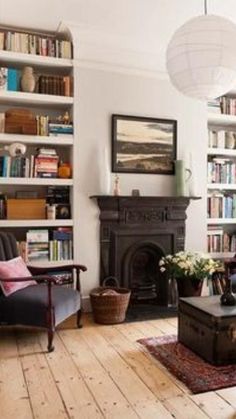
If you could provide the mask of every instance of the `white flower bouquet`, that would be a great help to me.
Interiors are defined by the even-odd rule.
[[[199,280],[203,280],[205,278],[210,278],[213,273],[218,269],[222,267],[221,262],[213,260],[206,255],[198,252],[188,252],[182,251],[172,255],[168,255],[161,258],[159,262],[160,272],[166,272],[172,277],[176,279],[180,278],[194,278]]]

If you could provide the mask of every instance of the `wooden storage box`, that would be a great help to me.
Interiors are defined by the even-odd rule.
[[[220,303],[220,295],[216,296],[180,298],[179,302],[178,311],[178,340],[209,362],[215,365],[220,365],[236,363],[236,306],[222,306]]]
[[[7,219],[11,220],[34,219],[45,219],[46,200],[44,199],[8,199],[7,202]]]
[[[35,135],[37,134],[37,123],[36,119],[34,115],[31,111],[21,108],[23,109],[9,109],[5,114],[5,132],[8,133]]]

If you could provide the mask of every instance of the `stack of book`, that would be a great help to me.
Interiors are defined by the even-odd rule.
[[[49,259],[49,233],[47,229],[30,229],[26,234],[26,246],[27,258],[29,262],[42,261],[48,261]]]
[[[55,149],[47,148],[39,148],[37,154],[34,158],[34,177],[55,178],[57,177],[58,173],[58,169],[59,157],[57,154]]]
[[[47,192],[46,199],[47,203],[56,204],[69,204],[70,202],[70,188],[67,186],[49,186],[47,190]]]
[[[63,137],[64,136],[73,135],[73,124],[66,124],[60,123],[54,122],[56,123],[50,122],[49,122],[48,126],[49,136],[59,136]]]
[[[54,230],[50,232],[49,251],[49,257],[51,261],[64,260],[69,260],[73,259],[72,236],[72,230],[69,228],[65,228],[61,227],[59,228]]]

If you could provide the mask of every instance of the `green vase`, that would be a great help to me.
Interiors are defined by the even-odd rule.
[[[176,160],[175,163],[175,192],[176,196],[189,196],[189,181],[191,177],[192,173],[190,169],[185,168],[185,164],[184,160]]]

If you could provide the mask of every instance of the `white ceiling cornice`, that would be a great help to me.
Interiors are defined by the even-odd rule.
[[[144,51],[141,49],[137,49],[129,38],[122,35],[112,34],[95,27],[87,25],[76,24],[72,22],[64,22],[59,25],[59,31],[61,31],[69,33],[74,42],[74,57],[78,64],[82,67],[94,68],[116,72],[123,72],[133,74],[142,75],[164,79],[168,78],[166,71],[158,66],[161,61],[159,58],[158,54],[151,51]]]

